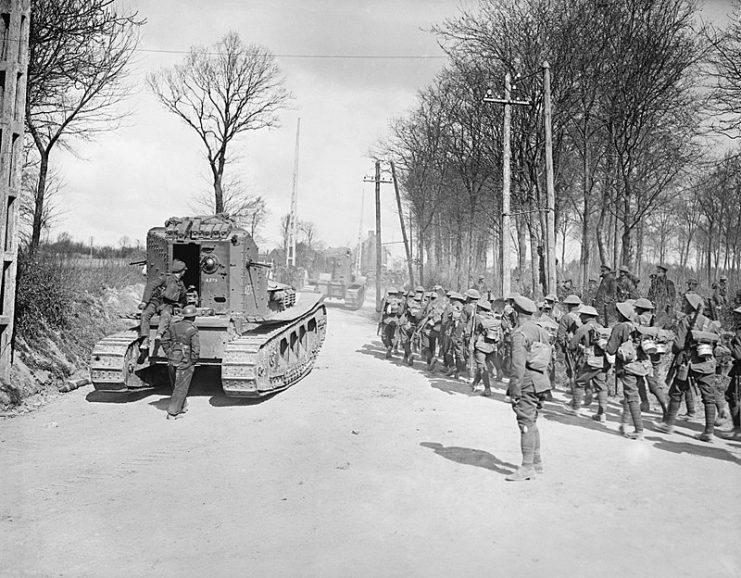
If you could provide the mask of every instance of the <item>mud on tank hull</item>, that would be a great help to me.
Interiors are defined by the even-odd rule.
[[[196,317],[196,324],[201,332],[212,344],[203,353],[198,365],[220,365],[222,369],[222,388],[227,396],[259,398],[288,388],[310,372],[326,336],[326,312],[322,297],[312,293],[297,293],[295,305],[266,319],[253,320],[248,331],[238,334],[228,316]],[[160,351],[140,364],[138,326],[107,337],[97,343],[91,355],[90,372],[91,380],[97,391],[122,392],[152,387],[162,380],[167,361]]]

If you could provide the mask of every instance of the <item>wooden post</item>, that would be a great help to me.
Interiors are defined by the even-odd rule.
[[[407,237],[400,195],[394,162],[392,160],[390,163],[392,174],[392,178],[394,186],[399,216],[402,235],[405,248],[410,284],[413,288],[415,285],[413,267],[410,245],[409,241]],[[410,216],[410,223],[411,221],[411,214]]]
[[[375,186],[376,228],[376,311],[380,311],[383,296],[382,277],[382,269],[383,261],[381,235],[381,218],[380,187],[381,182],[380,173],[380,161],[375,161]]]
[[[552,149],[552,122],[550,76],[550,67],[548,62],[544,61],[542,66],[543,70],[544,94],[545,149],[547,202],[546,225],[546,247],[547,285],[546,292],[551,293],[556,293],[556,277],[555,254],[556,245],[555,228],[555,200]]]
[[[18,248],[18,213],[20,202],[21,169],[23,162],[23,146],[28,58],[28,42],[30,15],[30,0],[11,0],[4,3],[5,31],[2,40],[2,57],[0,64],[4,84],[0,86],[2,107],[0,111],[0,206],[0,376],[4,381],[9,378],[12,359],[12,342],[14,318]]]

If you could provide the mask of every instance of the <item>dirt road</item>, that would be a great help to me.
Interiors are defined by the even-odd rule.
[[[671,437],[648,430],[646,442],[628,441],[617,434],[618,405],[614,402],[606,429],[588,419],[565,416],[557,404],[549,404],[540,419],[546,472],[535,481],[510,484],[503,479],[519,462],[518,431],[500,388],[492,399],[471,394],[467,385],[384,360],[369,309],[354,313],[332,308],[327,339],[313,372],[293,388],[259,404],[224,398],[209,371],[198,371],[186,420],[166,421],[167,391],[105,402],[88,387],[67,395],[35,413],[0,422],[0,573],[4,576],[209,576],[302,577],[653,576],[741,576],[741,444],[719,442],[711,447],[691,438],[701,425],[692,423]]]

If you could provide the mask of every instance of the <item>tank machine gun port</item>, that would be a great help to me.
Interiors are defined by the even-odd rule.
[[[220,366],[222,370],[222,387],[227,396],[260,397],[288,388],[310,372],[326,334],[326,312],[322,296],[309,292],[297,292],[289,285],[274,283],[268,279],[269,265],[257,262],[258,249],[251,236],[224,215],[196,217],[171,218],[162,226],[148,232],[146,270],[148,284],[169,273],[174,258],[184,262],[188,268],[181,279],[188,289],[187,300],[198,307],[195,323],[199,330],[201,349],[198,365]],[[90,374],[95,390],[117,392],[152,387],[165,377],[167,361],[165,353],[155,338],[159,317],[151,318],[148,355],[140,350],[139,325],[133,323],[130,329],[105,337],[97,343],[91,355]],[[135,315],[128,313],[123,317],[135,319]]]

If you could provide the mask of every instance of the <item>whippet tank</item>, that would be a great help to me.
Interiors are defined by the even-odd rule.
[[[258,248],[249,233],[224,215],[167,219],[164,227],[155,227],[147,233],[146,281],[153,284],[169,271],[174,259],[182,260],[188,267],[181,280],[188,289],[188,302],[196,305],[198,313],[195,323],[199,331],[201,350],[197,366],[221,366],[221,385],[226,395],[236,397],[261,397],[287,388],[309,373],[324,341],[326,330],[326,312],[322,296],[312,292],[297,292],[289,286],[275,283],[269,280],[270,266],[258,261]],[[151,321],[149,343],[154,344],[148,354],[140,349],[143,340],[138,322],[126,330],[104,338],[97,343],[91,355],[90,371],[91,381],[97,390],[112,392],[135,390],[153,386],[164,373],[168,359],[154,336],[159,320],[156,315]],[[138,318],[132,311],[127,317]],[[179,317],[176,309],[173,321]]]

